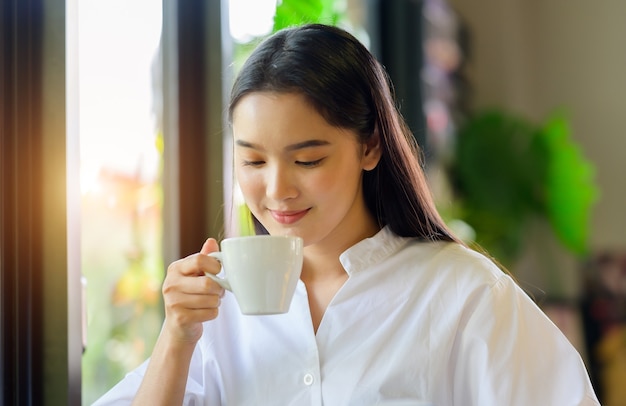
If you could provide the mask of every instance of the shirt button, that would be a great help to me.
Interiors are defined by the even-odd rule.
[[[304,375],[303,380],[304,384],[308,386],[312,385],[314,380],[314,378],[312,374],[308,373]]]

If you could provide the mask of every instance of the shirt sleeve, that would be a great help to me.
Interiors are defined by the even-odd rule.
[[[94,403],[92,406],[118,406],[131,405],[135,395],[143,379],[149,360],[148,359],[134,370],[130,372],[119,382]],[[205,389],[203,385],[203,360],[202,353],[199,346],[196,346],[191,360],[183,405],[187,406],[214,405],[220,405],[219,401],[209,403],[210,400],[205,398]]]
[[[508,275],[502,275],[494,284],[472,294],[461,319],[452,352],[451,380],[453,404],[458,405],[585,405],[600,405],[592,388],[586,368],[579,354],[563,334]]]

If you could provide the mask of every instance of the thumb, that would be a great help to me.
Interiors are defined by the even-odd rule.
[[[200,252],[202,254],[206,255],[212,252],[218,251],[219,250],[219,246],[217,242],[214,238],[208,238],[204,243]]]

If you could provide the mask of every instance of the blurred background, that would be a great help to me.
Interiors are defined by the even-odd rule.
[[[11,0],[3,5],[2,74],[2,209],[0,302],[3,397],[4,403],[90,404],[150,354],[163,318],[160,288],[167,263],[198,250],[207,236],[226,236],[251,233],[249,218],[232,178],[230,136],[223,111],[234,75],[258,40],[283,27],[312,21],[342,26],[363,41],[384,65],[394,83],[400,109],[424,151],[424,165],[441,212],[448,223],[466,242],[482,247],[509,270],[581,352],[603,405],[626,405],[626,182],[626,122],[622,119],[626,98],[626,55],[621,41],[626,37],[626,3],[621,1],[431,0],[247,0],[193,1]]]

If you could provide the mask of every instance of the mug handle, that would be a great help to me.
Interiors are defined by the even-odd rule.
[[[205,271],[205,275],[217,283],[223,288],[232,292],[232,289],[230,284],[226,278],[221,278],[216,276],[216,275],[206,272]],[[218,251],[216,252],[212,252],[207,255],[215,258],[222,263],[222,253]]]

